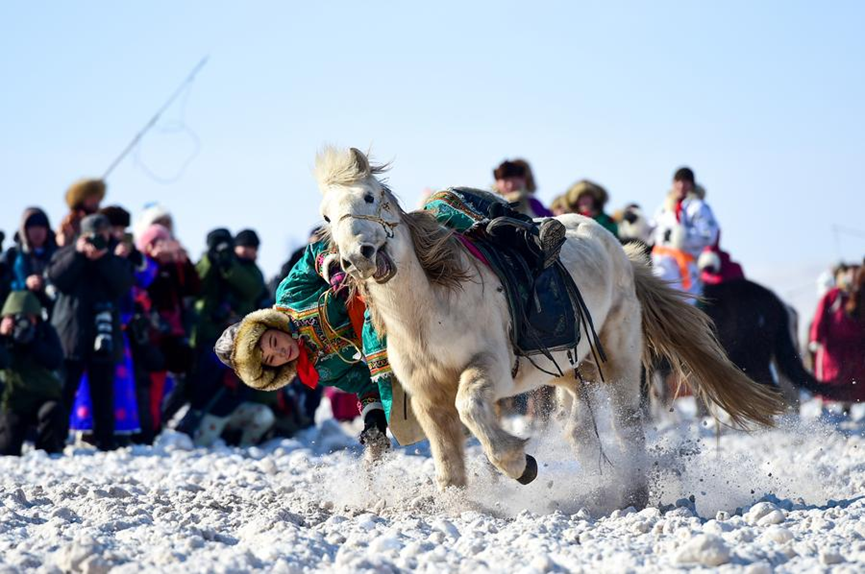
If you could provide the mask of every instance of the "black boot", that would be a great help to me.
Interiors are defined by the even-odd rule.
[[[515,247],[526,254],[530,261],[534,260],[536,268],[539,272],[549,267],[557,261],[561,247],[565,240],[565,226],[556,219],[547,218],[538,224],[529,218],[524,219],[502,216],[494,219],[487,224],[486,229],[487,234]]]
[[[538,225],[538,240],[543,256],[543,268],[546,269],[555,263],[558,259],[561,248],[566,239],[566,228],[561,222],[553,218],[547,218]]]

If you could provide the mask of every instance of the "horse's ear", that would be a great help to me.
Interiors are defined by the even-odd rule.
[[[351,148],[350,151],[360,173],[361,173],[365,176],[371,175],[371,170],[370,166],[369,161],[365,154],[356,148]]]

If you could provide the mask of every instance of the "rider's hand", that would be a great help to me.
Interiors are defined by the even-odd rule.
[[[384,410],[380,408],[376,408],[368,411],[364,419],[364,428],[360,435],[360,443],[366,445],[375,441],[380,441],[383,437],[386,441],[386,435],[387,423]]]

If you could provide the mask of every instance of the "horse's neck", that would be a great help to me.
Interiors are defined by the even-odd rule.
[[[383,320],[389,332],[396,329],[421,329],[429,321],[434,320],[433,311],[437,306],[440,296],[440,288],[430,283],[415,253],[409,237],[402,238],[411,244],[402,260],[396,262],[397,272],[386,284],[381,285],[371,281],[368,288],[373,304]]]

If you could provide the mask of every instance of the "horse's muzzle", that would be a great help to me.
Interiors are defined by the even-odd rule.
[[[347,272],[358,276],[362,279],[367,279],[375,275],[377,268],[376,259],[377,253],[377,249],[370,244],[362,244],[358,250],[343,257],[341,262],[343,269]]]

